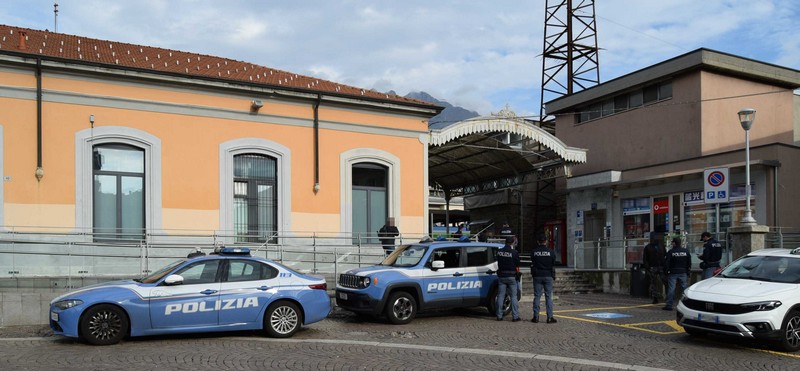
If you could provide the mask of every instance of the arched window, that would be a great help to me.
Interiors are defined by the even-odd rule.
[[[277,242],[278,240],[268,236],[284,233],[291,230],[291,154],[289,148],[276,142],[258,138],[241,138],[221,143],[219,149],[220,173],[220,228],[225,235],[224,242],[231,243],[242,241]]]
[[[352,213],[353,219],[352,221],[354,240],[360,239],[364,242],[363,236],[373,236],[386,222],[388,215],[388,200],[387,195],[388,173],[387,167],[372,163],[357,163],[352,166],[352,202],[353,208]],[[378,243],[377,239],[370,239],[367,243]]]
[[[277,168],[276,159],[264,155],[253,153],[234,155],[234,193],[233,222],[237,242],[260,242],[271,240],[270,236],[278,230],[277,223]]]
[[[78,131],[75,135],[75,206],[77,230],[82,232],[102,230],[102,234],[95,235],[96,239],[147,238],[153,233],[162,233],[161,228],[161,143],[160,139],[144,131],[128,127],[114,126],[104,126]],[[114,220],[107,219],[95,213],[114,215]],[[109,203],[112,196],[119,198],[119,203]],[[144,205],[139,209],[134,209],[134,205]],[[112,177],[115,190],[111,190]],[[99,200],[101,204],[95,204]]]
[[[145,172],[144,150],[133,146],[117,143],[108,143],[93,146],[92,154],[93,182],[93,227],[95,238],[100,240],[111,239],[115,240],[126,239],[132,239],[139,240],[144,238],[145,230]]]

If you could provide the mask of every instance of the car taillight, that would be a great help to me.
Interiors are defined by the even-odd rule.
[[[314,289],[327,290],[327,283],[320,283],[322,284],[317,284],[309,285],[309,288]]]

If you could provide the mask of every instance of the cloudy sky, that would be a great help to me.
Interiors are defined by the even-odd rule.
[[[508,106],[519,115],[534,116],[539,114],[545,7],[545,0],[224,0],[59,0],[57,30],[63,33],[225,57],[365,88],[406,94],[413,91],[425,91],[435,97],[486,115]],[[703,47],[800,70],[800,2],[793,0],[598,0],[596,10],[601,82]],[[0,23],[29,28],[55,30],[53,0],[2,0]]]

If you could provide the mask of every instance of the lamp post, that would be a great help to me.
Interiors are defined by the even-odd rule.
[[[744,225],[755,225],[756,221],[753,217],[751,212],[750,203],[751,194],[750,173],[749,139],[749,131],[753,124],[755,117],[756,110],[751,108],[740,109],[738,113],[740,124],[745,131],[746,167],[746,205],[745,214],[741,222]]]

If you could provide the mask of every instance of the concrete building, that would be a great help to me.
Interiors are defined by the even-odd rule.
[[[443,109],[430,103],[345,85],[231,59],[24,28],[0,25],[0,172],[4,178],[0,190],[0,227],[2,231],[64,233],[76,242],[134,240],[169,242],[173,236],[195,235],[204,241],[267,243],[279,232],[284,238],[312,233],[343,236],[342,244],[361,235],[372,235],[392,216],[403,233],[421,235],[427,232],[427,161],[428,119]]]
[[[752,108],[758,111],[750,133],[751,207],[758,224],[781,228],[788,232],[800,232],[800,209],[793,207],[793,200],[800,198],[800,146],[800,97],[793,91],[800,86],[800,71],[704,49],[699,49],[573,94],[548,102],[546,106],[548,114],[556,116],[556,133],[560,139],[574,146],[587,149],[589,161],[573,166],[572,177],[559,184],[567,196],[567,234],[570,247],[585,241],[637,239],[648,237],[650,233],[686,234],[693,236],[705,231],[724,233],[728,227],[739,225],[745,208],[745,133],[736,114],[743,108]],[[728,201],[714,204],[704,193],[709,169],[727,171]],[[569,266],[575,263],[574,249],[570,249]]]

